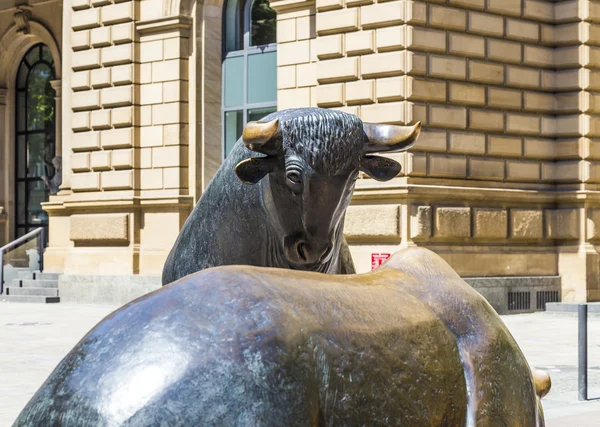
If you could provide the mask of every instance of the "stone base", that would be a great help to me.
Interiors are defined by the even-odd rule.
[[[544,310],[548,301],[560,301],[561,291],[561,278],[558,276],[531,276],[529,277],[478,277],[464,278],[464,280],[482,295],[493,307],[500,314],[511,314],[524,313]]]
[[[61,275],[59,279],[59,294],[62,302],[123,305],[137,298],[161,287],[161,276],[132,275],[110,276],[88,275]]]

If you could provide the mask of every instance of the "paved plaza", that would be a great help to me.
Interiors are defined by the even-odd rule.
[[[20,411],[56,365],[87,331],[117,307],[111,306],[62,304],[30,304],[0,303],[0,398],[0,427],[9,427]],[[567,314],[537,313],[507,316],[502,317],[517,340],[531,365],[549,371],[552,377],[553,385],[551,393],[543,400],[548,427],[584,427],[600,425],[600,401],[577,402],[577,317]],[[590,398],[600,398],[600,316],[589,316],[589,331]]]

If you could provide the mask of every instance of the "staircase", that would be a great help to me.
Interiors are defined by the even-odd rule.
[[[56,303],[60,302],[58,285],[58,274],[54,273],[45,273],[37,271],[31,271],[28,269],[24,268],[17,271],[17,278],[12,279],[10,284],[7,283],[3,293],[0,297],[0,301],[13,302],[42,303]]]

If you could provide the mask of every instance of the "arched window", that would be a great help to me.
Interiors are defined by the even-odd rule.
[[[16,232],[18,237],[37,227],[43,226],[47,227],[48,221],[47,215],[41,207],[41,203],[48,201],[49,193],[41,177],[45,175],[51,177],[55,174],[52,161],[55,155],[55,106],[54,91],[50,85],[55,76],[54,62],[50,51],[46,45],[38,44],[30,49],[23,58],[18,69],[16,85],[16,156],[15,160],[16,182]]]
[[[270,8],[268,0],[228,0],[225,5],[224,15],[225,19],[224,32],[223,88],[222,93],[224,156],[228,155],[236,141],[241,135],[245,123],[257,120],[276,110],[277,86],[276,36],[276,12]]]

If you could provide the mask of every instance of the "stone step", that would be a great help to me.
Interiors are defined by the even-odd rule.
[[[60,303],[60,297],[37,296],[29,295],[2,295],[0,298],[0,302],[8,302],[21,303],[19,302],[28,303]]]
[[[61,274],[57,273],[35,272],[35,279],[38,280],[49,280],[58,281],[60,275]]]
[[[34,272],[30,270],[27,269],[27,270],[17,272],[17,278],[22,279],[33,279],[34,277]]]
[[[32,280],[28,279],[26,280],[22,280],[14,287],[33,288],[58,288],[58,280],[46,280],[38,279]],[[13,280],[14,282],[18,280]]]
[[[35,296],[58,297],[59,292],[58,288],[22,287],[12,288],[14,287],[10,287],[6,289],[6,296]]]

